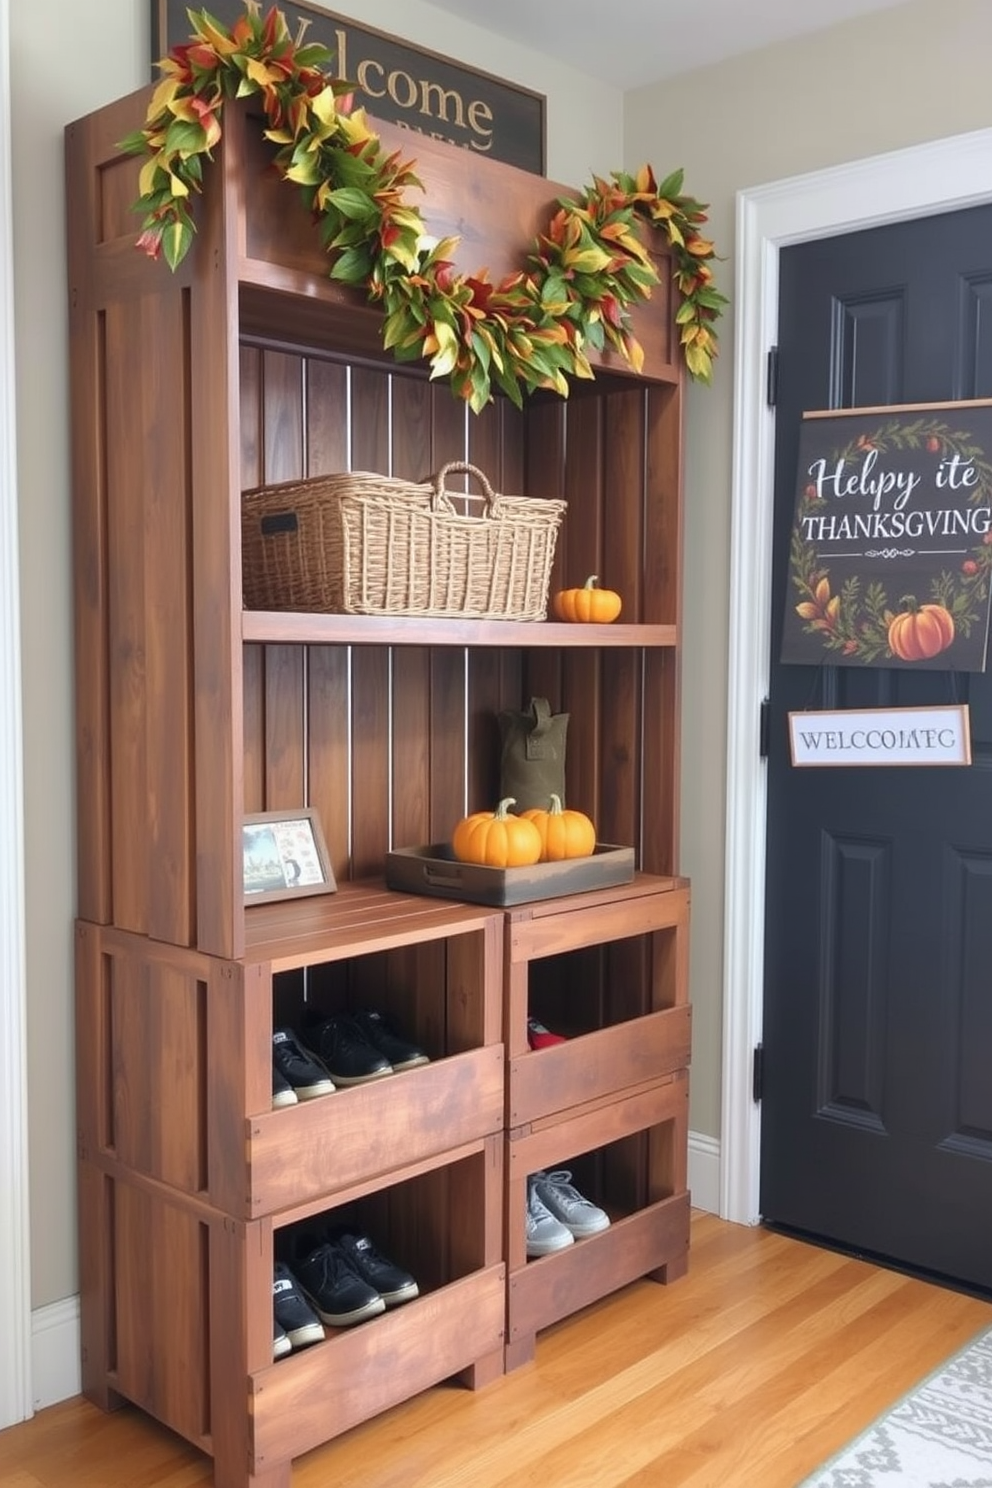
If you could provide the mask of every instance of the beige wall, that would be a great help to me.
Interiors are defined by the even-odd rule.
[[[72,923],[75,901],[72,831],[74,812],[70,549],[62,136],[65,123],[144,84],[150,76],[149,4],[147,0],[14,0],[10,7],[19,522],[22,601],[31,1254],[33,1307],[71,1296],[76,1290],[72,1020]],[[332,9],[548,95],[548,172],[560,181],[585,181],[590,170],[607,171],[621,164],[622,96],[597,86],[595,115],[584,105],[593,85],[573,71],[445,15],[419,0],[365,0],[360,9],[344,0]]]
[[[628,168],[649,159],[660,175],[684,165],[687,189],[711,204],[711,224],[721,255],[719,287],[733,293],[735,196],[740,189],[899,148],[992,125],[988,64],[992,53],[992,7],[987,0],[913,0],[895,9],[631,93],[625,105],[625,157]],[[690,1124],[696,1132],[720,1134],[723,880],[729,556],[734,351],[731,313],[722,324],[721,353],[712,388],[690,390],[686,493],[687,521],[683,743],[683,868],[693,879],[692,993],[694,1004],[693,1091]],[[732,747],[755,748],[755,740],[741,739]]]

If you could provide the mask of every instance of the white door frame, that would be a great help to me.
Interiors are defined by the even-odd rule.
[[[768,695],[775,421],[765,399],[766,356],[777,341],[779,251],[789,244],[992,201],[992,130],[983,130],[780,181],[737,195],[736,336],[728,712],[725,942],[720,1214],[748,1225],[759,1221],[760,1109],[751,1096],[752,1054],[762,1037],[767,769],[757,750],[761,701]]]
[[[14,311],[10,132],[9,19],[8,0],[0,0],[0,822],[4,823],[0,838],[0,1196],[0,1405],[0,1429],[32,1414],[26,1083],[26,994],[24,893],[22,730],[17,497],[15,443]]]

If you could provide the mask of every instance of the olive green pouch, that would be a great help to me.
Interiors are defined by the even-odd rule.
[[[527,711],[502,710],[498,716],[501,743],[499,799],[514,798],[516,813],[532,808],[548,809],[552,793],[565,805],[565,757],[568,714],[552,714],[548,699],[532,698]]]

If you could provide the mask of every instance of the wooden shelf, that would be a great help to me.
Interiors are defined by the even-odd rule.
[[[275,973],[313,965],[477,931],[501,934],[502,920],[492,908],[394,892],[380,879],[342,884],[335,893],[265,903],[247,908],[245,964],[265,964]]]
[[[675,648],[678,639],[675,625],[593,624],[585,625],[548,621],[539,622],[363,616],[280,612],[244,611],[241,637],[247,642],[350,645],[396,645],[486,647],[549,647],[557,650],[575,648]]]

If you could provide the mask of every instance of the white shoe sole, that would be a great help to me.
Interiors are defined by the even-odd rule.
[[[544,1240],[527,1240],[526,1251],[528,1257],[535,1258],[554,1253],[567,1248],[574,1243],[574,1237],[569,1231],[562,1235],[557,1235]]]
[[[293,1329],[288,1329],[287,1334],[293,1347],[298,1348],[304,1347],[325,1340],[324,1330],[321,1324],[315,1322]]]
[[[300,1101],[313,1099],[334,1093],[336,1087],[329,1079],[309,1086],[294,1087],[295,1093]]]

